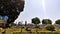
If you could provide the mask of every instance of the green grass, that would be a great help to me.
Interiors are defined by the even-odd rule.
[[[21,29],[22,28],[6,28],[5,30],[5,34],[30,34],[30,32],[26,31],[25,28]],[[36,28],[31,28],[31,34],[60,34],[60,30],[53,31],[49,31],[44,29],[37,29],[37,33],[36,30]],[[1,30],[0,33],[1,34],[2,34]]]

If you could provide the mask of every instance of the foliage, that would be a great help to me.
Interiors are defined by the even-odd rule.
[[[31,28],[27,27],[26,30],[27,31],[31,33]]]
[[[56,24],[60,24],[60,19],[59,19],[55,21]]]
[[[47,29],[45,30],[54,31],[55,31],[55,27],[53,25],[49,24],[47,24],[45,28]]]
[[[32,19],[32,23],[36,24],[35,25],[35,28],[38,28],[37,24],[41,23],[40,22],[40,19],[37,17],[33,18]]]
[[[52,24],[52,21],[49,19],[43,19],[42,22],[42,24]]]
[[[41,23],[40,22],[40,19],[37,17],[33,18],[32,19],[32,23],[37,24]]]
[[[40,25],[38,24],[37,23],[35,28],[39,28],[40,30]]]
[[[5,29],[5,34],[14,34],[12,33],[17,34],[19,33],[20,34],[26,34],[26,33],[30,34],[30,32],[26,31],[25,29],[17,28],[9,28]],[[52,31],[46,31],[48,30],[44,31],[40,30],[39,32],[37,29],[38,33],[37,31],[36,33],[36,28],[31,28],[31,32],[33,32],[31,34],[60,34],[60,31],[56,31],[50,32]],[[0,33],[1,34],[2,34],[1,30]],[[30,28],[27,29],[30,30]],[[22,29],[22,33],[21,31]]]
[[[0,15],[3,16],[8,16],[8,18],[7,22],[9,23],[14,22],[14,21],[18,16],[20,13],[21,12],[23,11],[24,5],[24,1],[20,0],[0,0]]]
[[[10,23],[9,25],[10,27],[15,26],[15,23]]]

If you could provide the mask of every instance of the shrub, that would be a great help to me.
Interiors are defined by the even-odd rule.
[[[45,26],[46,30],[53,31],[55,31],[55,27],[53,25],[49,24],[48,24]]]

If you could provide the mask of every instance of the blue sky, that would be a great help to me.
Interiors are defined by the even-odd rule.
[[[53,21],[54,21],[60,18],[60,14],[59,16],[60,12],[60,0],[25,0],[25,7],[23,12],[21,13],[16,21],[24,21],[22,22],[27,21],[29,22],[27,23],[30,23],[32,18],[37,17],[41,18],[39,19],[41,20],[45,18],[48,18],[52,20]]]

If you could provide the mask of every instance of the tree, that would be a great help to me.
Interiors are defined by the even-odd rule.
[[[43,19],[42,22],[42,24],[52,24],[52,21],[49,19]]]
[[[49,24],[48,24],[45,26],[46,30],[53,31],[55,31],[55,27],[53,25]]]
[[[55,21],[55,23],[60,25],[60,19],[59,19]]]
[[[36,17],[32,19],[32,23],[37,24],[41,23],[40,22],[40,19],[37,17]]]
[[[14,22],[17,17],[18,19],[18,15],[23,11],[24,5],[24,3],[25,5],[24,0],[0,0],[0,15],[3,16],[8,16],[8,21],[7,19],[8,24]]]
[[[38,34],[37,30],[38,26],[36,25],[40,23],[40,19],[37,17],[34,18],[32,18],[32,23],[36,24],[35,25],[36,30],[37,34]]]
[[[37,17],[33,18],[32,19],[32,23],[36,25],[37,27],[37,23],[38,25],[40,23],[40,19]]]

